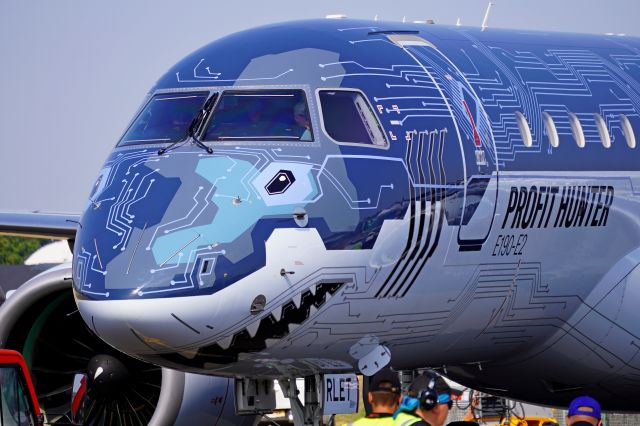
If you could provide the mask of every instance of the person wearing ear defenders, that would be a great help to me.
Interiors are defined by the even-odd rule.
[[[403,398],[399,407],[394,414],[395,425],[400,426],[443,426],[445,422],[452,404],[451,393],[451,389],[444,379],[433,371],[428,370],[413,380],[409,390],[408,395]]]

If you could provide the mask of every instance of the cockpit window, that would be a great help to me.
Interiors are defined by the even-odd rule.
[[[387,146],[383,131],[370,106],[360,92],[352,91],[330,91],[324,90],[319,92],[324,128],[327,134],[338,143],[347,143],[373,145],[382,147]]]
[[[257,90],[255,91],[228,91],[223,93],[213,113],[204,137],[204,141],[223,141],[246,140],[275,141],[313,141],[313,135],[310,123],[310,118],[305,96],[303,90]]]
[[[206,92],[193,92],[191,93],[182,93],[160,94],[154,96],[145,107],[125,134],[117,146],[123,146],[150,143],[168,143],[181,141],[187,138],[189,127],[210,94]]]

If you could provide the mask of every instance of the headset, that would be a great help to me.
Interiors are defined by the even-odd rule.
[[[406,396],[403,397],[399,407],[393,416],[394,420],[400,412],[412,412],[419,407],[424,411],[428,411],[434,408],[439,403],[438,396],[435,388],[436,386],[437,375],[431,371],[425,371],[424,374],[428,381],[426,387],[420,390],[416,397]]]
[[[428,380],[427,386],[421,390],[418,394],[417,399],[419,402],[420,408],[426,411],[433,409],[438,402],[438,395],[435,388],[437,376],[431,371],[426,371],[424,374]]]

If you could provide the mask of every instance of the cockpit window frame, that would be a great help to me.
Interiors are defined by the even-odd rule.
[[[120,136],[115,146],[116,149],[128,148],[145,146],[152,147],[159,147],[166,146],[176,141],[162,141],[158,140],[151,142],[146,142],[142,141],[134,143],[130,143],[122,144],[123,139],[137,121],[140,116],[153,100],[157,96],[177,94],[183,94],[202,93],[200,94],[208,93],[205,101],[217,90],[214,90],[210,87],[199,87],[195,88],[177,88],[158,90],[152,93],[148,93],[143,100],[140,106]],[[187,137],[177,142],[187,141],[189,137],[187,134]]]
[[[281,146],[313,146],[319,143],[316,130],[318,127],[308,92],[304,87],[296,86],[286,87],[288,86],[265,86],[237,87],[233,87],[216,88],[210,92],[212,93],[216,92],[218,97],[215,102],[207,119],[203,124],[199,135],[205,144],[212,144],[215,146],[233,145],[238,143],[252,145]],[[301,92],[303,100],[306,106],[310,126],[311,140],[306,140],[278,139],[274,137],[273,140],[263,140],[254,138],[221,140],[208,140],[204,138],[211,121],[217,112],[219,105],[225,95],[229,93],[246,93],[248,92]]]
[[[386,130],[376,113],[369,99],[363,91],[357,88],[339,87],[332,88],[330,87],[322,87],[316,89],[315,93],[316,101],[318,108],[320,125],[323,135],[337,145],[354,146],[385,150],[389,150],[391,145],[388,138]],[[320,98],[320,93],[325,91],[348,92],[354,92],[359,94],[366,103],[372,114],[380,130],[386,145],[369,144],[357,142],[342,142],[336,140],[330,136],[325,127],[325,123],[322,105]]]
[[[146,147],[154,149],[170,145],[170,142],[157,142],[120,145],[122,139],[147,106],[154,96],[165,94],[177,94],[197,92],[209,92],[208,98],[217,93],[217,98],[212,108],[212,112],[216,109],[224,91],[249,91],[298,90],[302,91],[305,99],[310,120],[313,141],[274,141],[242,140],[236,139],[228,141],[204,141],[205,145],[213,148],[223,146],[233,146],[239,143],[248,146],[264,146],[275,147],[279,146],[317,148],[321,145],[321,137],[319,137],[321,125],[318,121],[319,109],[315,104],[312,89],[307,85],[294,84],[272,86],[274,85],[220,86],[209,86],[166,88],[160,89],[147,93],[135,113],[118,139],[114,149],[119,150]],[[212,113],[200,127],[199,137],[206,130]]]

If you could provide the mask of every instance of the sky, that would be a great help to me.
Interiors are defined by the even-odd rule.
[[[217,0],[94,0],[1,0],[0,5],[0,211],[42,211],[79,213],[83,208],[89,192],[102,164],[154,83],[172,65],[194,50],[229,33],[265,24],[298,19],[323,18],[329,14],[344,14],[351,18],[396,21],[433,19],[438,24],[454,25],[459,17],[463,25],[480,26],[489,0],[252,0],[236,0],[224,2]],[[623,33],[629,36],[640,36],[637,18],[640,14],[640,0],[495,0],[489,21],[489,27],[592,33]]]

